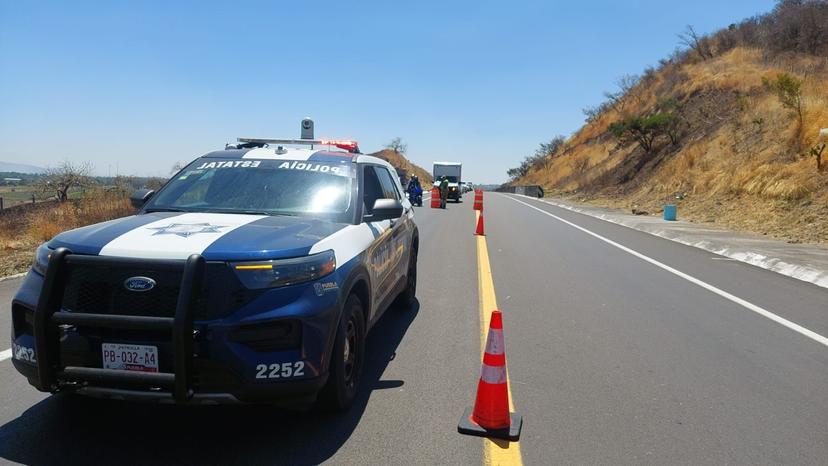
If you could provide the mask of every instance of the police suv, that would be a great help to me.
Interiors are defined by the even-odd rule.
[[[90,396],[176,403],[307,402],[315,400],[334,409],[346,409],[354,400],[364,359],[366,333],[391,304],[408,309],[416,293],[418,234],[412,209],[390,164],[380,159],[361,154],[353,141],[239,139],[240,143],[200,157],[180,171],[159,191],[140,190],[131,197],[138,214],[61,233],[37,249],[35,261],[13,303],[13,364],[38,390],[49,392],[70,391]],[[347,151],[317,149],[321,145],[334,145]]]

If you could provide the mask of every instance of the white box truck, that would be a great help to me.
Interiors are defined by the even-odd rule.
[[[462,163],[458,162],[433,162],[433,170],[434,186],[439,187],[442,177],[445,175],[449,182],[448,197],[456,202],[460,202],[463,193],[462,189],[461,180]]]

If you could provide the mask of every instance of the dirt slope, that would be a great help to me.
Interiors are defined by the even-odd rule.
[[[675,59],[662,61],[660,68],[649,70],[614,106],[608,105],[553,153],[533,160],[526,174],[514,180],[513,184],[541,184],[551,195],[569,195],[575,200],[657,214],[665,203],[677,203],[680,218],[765,234],[794,242],[828,243],[828,149],[823,153],[823,171],[816,170],[816,159],[808,151],[819,143],[819,129],[828,127],[828,53],[771,52],[745,43],[717,53],[713,44],[710,57],[703,59],[690,51]],[[621,139],[610,131],[610,124],[635,116],[653,114],[664,101],[670,101],[678,122],[676,143],[665,137],[658,138],[649,152],[635,141]],[[801,129],[795,112],[784,106],[768,82],[773,82],[783,73],[801,82],[801,101],[804,112]]]
[[[416,174],[424,185],[430,185],[432,182],[432,176],[428,171],[412,163],[406,158],[404,154],[388,149],[384,149],[378,152],[369,154],[387,161],[396,168],[405,170],[406,178],[410,177],[412,174]]]

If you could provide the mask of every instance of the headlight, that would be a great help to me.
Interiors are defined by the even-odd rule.
[[[334,252],[331,250],[305,257],[292,259],[236,263],[231,265],[244,286],[250,289],[256,289],[280,287],[316,280],[332,273],[336,267],[336,262]]]
[[[45,276],[48,265],[49,260],[52,250],[44,243],[36,249],[35,256],[32,265],[32,269],[36,272],[40,274]]]

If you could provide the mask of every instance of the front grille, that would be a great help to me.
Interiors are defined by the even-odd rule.
[[[63,300],[63,308],[73,312],[162,317],[174,317],[182,275],[181,271],[155,270],[132,266],[120,267],[109,264],[105,267],[100,266],[71,264],[68,268]],[[207,320],[225,317],[257,296],[259,292],[245,289],[227,265],[220,262],[207,264],[204,287],[197,297],[194,316],[196,320]],[[152,278],[157,283],[151,290],[139,292],[127,290],[123,284],[127,279],[137,276]]]

